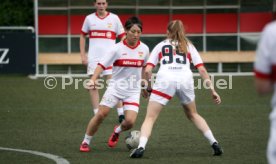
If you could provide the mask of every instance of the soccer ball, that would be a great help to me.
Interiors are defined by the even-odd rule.
[[[134,131],[129,132],[128,136],[126,136],[125,141],[127,148],[130,150],[138,147],[139,143],[140,133],[140,131],[136,130],[132,130]]]

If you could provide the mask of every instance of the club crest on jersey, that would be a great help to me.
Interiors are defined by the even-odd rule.
[[[144,52],[143,54],[143,52],[138,52],[138,56],[141,57],[143,57]]]
[[[112,23],[107,23],[107,27],[110,28],[112,28]]]

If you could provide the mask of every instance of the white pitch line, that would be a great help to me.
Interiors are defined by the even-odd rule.
[[[70,164],[70,162],[63,158],[55,155],[41,152],[29,150],[17,149],[10,148],[0,147],[0,150],[12,151],[26,153],[32,154],[45,157],[49,159],[55,160],[54,161],[58,164]]]

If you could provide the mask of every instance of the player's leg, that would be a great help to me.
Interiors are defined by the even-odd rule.
[[[95,116],[98,111],[99,105],[99,93],[98,89],[89,89],[90,101],[93,111],[93,112]],[[87,66],[87,73],[91,79],[91,76],[93,76],[95,68],[96,68],[97,64],[98,63],[94,61],[90,59],[89,58],[89,62]]]
[[[110,107],[100,105],[99,108],[99,110],[93,118],[92,117],[88,124],[84,138],[80,147],[80,151],[83,152],[89,152],[90,150],[90,149],[89,145],[94,135],[97,131],[100,125],[105,118],[108,114],[110,110]]]
[[[123,105],[122,101],[118,101],[120,102],[117,104],[117,109],[118,119],[119,123],[123,123],[122,122],[125,118],[124,112]]]
[[[152,131],[153,126],[161,111],[164,105],[166,105],[173,96],[175,93],[175,88],[173,87],[173,83],[171,83],[167,84],[170,86],[163,87],[162,83],[158,82],[154,84],[152,93],[150,97],[149,103],[147,109],[147,113],[144,121],[141,127],[141,134],[138,147],[131,152],[130,157],[133,158],[140,158],[143,156],[145,149],[147,143]]]
[[[212,132],[207,123],[203,117],[199,115],[196,109],[195,101],[193,101],[189,103],[184,105],[183,106],[185,113],[188,119],[191,120],[196,127],[204,136],[207,139],[214,150],[214,155],[221,155],[223,152],[219,145],[218,146],[218,142],[215,138]]]
[[[140,158],[143,156],[145,149],[147,143],[152,131],[153,126],[157,119],[163,107],[163,105],[159,103],[154,101],[150,101],[147,108],[147,113],[144,121],[141,127],[141,134],[139,139],[139,143],[138,147],[131,152],[130,157],[133,158]]]
[[[180,100],[184,109],[184,111],[188,119],[191,120],[196,127],[204,136],[209,142],[212,147],[214,151],[214,155],[220,155],[223,153],[222,150],[218,144],[218,143],[208,125],[204,118],[198,114],[196,107],[195,100],[194,88],[193,79],[189,80],[185,81],[187,82],[178,82],[177,85],[177,89],[176,94],[177,96]]]
[[[125,118],[120,125],[116,126],[115,126],[114,130],[109,139],[108,144],[109,147],[115,147],[117,143],[119,138],[119,134],[123,131],[124,131],[128,130],[132,128],[136,120],[139,109],[140,93],[134,93],[136,94],[132,94],[132,95],[122,99],[124,107],[124,110]]]
[[[123,105],[121,101],[119,103],[118,101],[117,107],[116,105],[117,109],[118,119],[119,123],[121,123],[125,117],[124,114]],[[106,74],[106,79],[109,80],[110,80],[112,76],[111,73],[112,75],[112,70],[104,70],[106,71],[102,72]]]
[[[89,145],[91,140],[93,137],[93,136],[97,131],[100,125],[105,118],[108,114],[111,108],[112,108],[117,104],[119,100],[116,96],[112,89],[111,87],[111,89],[107,89],[107,90],[104,95],[99,107],[99,110],[93,118],[89,122],[87,127],[85,136],[80,148],[80,151],[85,152],[91,151],[90,150]]]
[[[108,146],[113,148],[114,147],[117,145],[119,138],[120,133],[127,130],[131,129],[133,127],[137,117],[137,111],[131,110],[125,110],[125,118],[120,125],[116,125],[114,128],[114,130],[111,135],[108,141]]]
[[[97,111],[98,113],[99,103],[99,93],[98,89],[89,89],[90,99],[91,105],[93,109],[94,115],[96,115]]]
[[[147,108],[147,113],[144,121],[141,127],[141,132],[140,143],[138,147],[141,147],[145,149],[147,142],[148,139],[151,135],[152,130],[153,126],[157,119],[161,110],[163,107],[163,105],[159,103],[154,101],[150,101]]]

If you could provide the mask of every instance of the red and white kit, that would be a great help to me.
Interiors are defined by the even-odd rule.
[[[124,108],[124,110],[132,110],[138,112],[141,88],[141,83],[142,69],[146,64],[149,54],[149,48],[143,43],[139,41],[135,47],[131,47],[127,45],[125,39],[123,42],[117,43],[105,57],[98,64],[104,69],[110,65],[114,64],[113,65],[112,79],[110,80],[109,85],[101,101],[100,105],[104,105],[113,108],[117,104],[119,100],[122,100]]]
[[[112,46],[116,43],[116,37],[120,38],[124,36],[125,32],[121,22],[118,16],[114,14],[109,12],[106,16],[107,17],[101,18],[99,17],[96,12],[86,16],[86,17],[82,27],[82,33],[86,35],[87,33],[89,36],[89,44],[88,57],[88,61],[87,74],[92,75],[98,63],[101,59],[104,56],[108,54],[108,52]],[[103,75],[111,74],[112,72],[112,67],[110,66],[109,65],[103,73]]]
[[[268,161],[269,164],[275,164],[276,162],[276,22],[274,21],[266,26],[261,36],[261,40],[260,40],[258,45],[256,59],[254,67],[255,73],[256,78],[272,80],[274,87],[274,92],[273,96],[272,101],[271,100],[273,110],[270,114],[270,119],[271,123],[270,128],[270,135],[268,145],[267,155]]]
[[[187,104],[194,100],[195,97],[194,92],[194,85],[193,74],[190,68],[191,61],[197,67],[202,66],[203,64],[202,60],[197,50],[192,44],[188,43],[188,54],[184,54],[177,52],[175,46],[178,43],[172,44],[168,38],[155,46],[148,60],[147,64],[155,67],[160,60],[160,66],[155,82],[153,86],[153,90],[149,101],[155,101],[160,103],[166,105],[171,98],[176,94],[179,98],[183,104]]]

